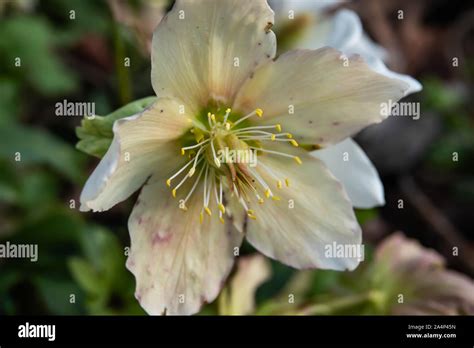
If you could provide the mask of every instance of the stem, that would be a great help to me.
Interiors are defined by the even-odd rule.
[[[340,310],[353,307],[364,303],[373,300],[377,295],[375,291],[368,291],[370,292],[359,294],[351,295],[341,298],[322,304],[318,304],[312,305],[296,312],[295,314],[302,315],[326,315],[331,314]]]
[[[125,104],[129,103],[132,99],[132,94],[131,90],[129,68],[124,66],[125,58],[125,47],[120,32],[120,28],[115,19],[112,19],[112,29],[115,54],[115,60],[116,70],[119,87],[119,96],[121,104]]]

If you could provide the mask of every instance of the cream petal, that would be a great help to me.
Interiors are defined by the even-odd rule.
[[[332,23],[332,28],[326,41],[326,45],[339,49],[347,55],[360,54],[370,67],[375,71],[387,77],[401,80],[408,84],[409,88],[405,91],[405,96],[412,93],[418,92],[422,90],[422,85],[416,80],[408,75],[402,74],[389,70],[383,62],[387,57],[387,53],[384,48],[373,42],[363,31],[362,24],[359,17],[354,11],[343,9],[337,12],[331,19]],[[346,35],[349,31],[353,35]]]
[[[360,248],[361,240],[361,231],[353,211],[352,206],[341,184],[333,177],[320,160],[312,157],[304,150],[295,149],[291,152],[298,155],[302,161],[302,165],[296,164],[293,160],[276,156],[261,155],[258,159],[258,169],[261,177],[267,182],[274,194],[281,199],[277,201],[270,199],[263,204],[258,204],[255,199],[251,198],[250,207],[255,211],[256,219],[248,219],[246,235],[249,242],[265,255],[278,260],[290,266],[301,269],[316,268],[343,270],[347,269],[352,270],[357,267],[363,254],[344,255],[336,253],[337,248]],[[290,186],[278,189],[275,176],[281,180],[288,177],[290,181]],[[274,173],[270,175],[263,167],[262,163]]]
[[[376,44],[369,39],[364,32],[361,21],[356,12],[345,9],[341,9],[328,19],[331,23],[331,30],[325,40],[324,45],[330,46],[342,51],[346,54],[359,54],[366,59],[366,57],[377,57],[381,59],[386,58],[387,53],[384,48]],[[316,49],[320,47],[312,47]]]
[[[107,210],[127,198],[140,187],[151,174],[155,170],[176,162],[175,158],[179,156],[179,146],[174,140],[185,132],[191,126],[191,121],[179,112],[179,102],[172,99],[163,98],[158,100],[149,108],[139,114],[118,120],[113,124],[114,138],[109,149],[87,181],[80,197],[81,211],[102,211]]]
[[[247,81],[238,94],[233,108],[247,113],[256,108],[264,109],[264,117],[259,121],[260,125],[280,123],[284,130],[293,134],[296,140],[303,144],[326,144],[337,143],[371,124],[380,122],[387,117],[383,111],[382,105],[390,100],[395,103],[404,95],[409,86],[400,80],[388,78],[374,72],[358,57],[348,58],[333,48],[324,48],[313,51],[309,50],[297,50],[286,53],[256,71],[253,77]]]
[[[291,9],[296,14],[306,11],[316,11],[321,12],[330,8],[331,7],[339,5],[341,1],[335,0],[319,0],[315,1],[293,0],[271,0],[270,4],[273,9],[279,13],[285,12],[286,15]]]
[[[221,224],[215,214],[211,217],[205,216],[203,224],[200,224],[199,214],[202,207],[202,187],[187,202],[188,211],[184,212],[178,208],[179,201],[172,197],[160,175],[152,178],[144,187],[129,220],[129,229],[131,240],[131,251],[126,266],[136,277],[136,297],[144,309],[151,315],[168,314],[186,315],[198,312],[203,303],[212,302],[219,293],[234,262],[234,248],[240,247],[243,235],[234,228],[229,220],[225,224]],[[217,213],[218,210],[214,203],[209,208]]]
[[[260,285],[269,279],[271,272],[271,266],[269,260],[259,254],[255,255],[240,257],[237,264],[237,270],[230,281],[228,286],[221,295],[220,304],[220,314],[227,315],[248,315],[254,313],[255,309],[255,295],[257,290]]]
[[[420,82],[408,75],[403,74],[399,73],[389,70],[382,60],[375,57],[370,57],[368,55],[366,59],[368,64],[372,69],[378,73],[383,75],[389,78],[401,80],[409,86],[405,92],[404,96],[421,91],[423,88]]]
[[[384,193],[384,188],[377,171],[363,150],[351,139],[349,138],[341,142],[323,149],[311,152],[311,155],[322,160],[331,172],[343,185],[354,207],[368,209],[385,204]]]
[[[270,29],[274,19],[274,14],[265,0],[228,0],[224,1],[206,0],[177,0],[172,10],[164,18],[154,32],[152,54],[152,84],[157,96],[173,96],[179,98],[192,108],[191,112],[196,113],[212,99],[229,104],[244,81],[257,67],[273,58],[276,50],[276,41],[274,33]]]

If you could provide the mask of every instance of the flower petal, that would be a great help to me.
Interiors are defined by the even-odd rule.
[[[337,143],[371,124],[380,122],[386,117],[381,111],[381,104],[389,101],[396,102],[404,95],[408,85],[401,81],[387,78],[374,72],[358,57],[347,58],[338,51],[331,48],[323,48],[314,51],[306,50],[291,51],[282,55],[277,59],[267,64],[255,72],[254,76],[246,82],[237,96],[234,108],[246,112],[259,108],[264,110],[264,116],[260,122],[264,124],[281,124],[285,131],[292,133],[301,144],[326,144]]]
[[[376,72],[385,76],[389,78],[401,80],[409,86],[405,92],[404,96],[421,91],[423,88],[420,82],[408,75],[403,74],[399,73],[389,70],[382,60],[375,57],[366,56],[366,60],[368,65]]]
[[[110,147],[101,161],[87,181],[80,197],[81,205],[80,211],[102,211],[107,210],[127,198],[141,186],[154,170],[172,163],[172,159],[176,157],[179,147],[173,140],[183,134],[190,125],[190,120],[185,116],[179,113],[179,104],[176,100],[163,98],[158,100],[149,108],[139,114],[115,121],[114,126],[114,138]]]
[[[377,248],[375,254],[376,265],[374,277],[382,284],[393,283],[392,287],[398,293],[406,291],[407,295],[404,304],[392,306],[391,311],[395,314],[423,314],[460,315],[467,314],[472,315],[474,311],[474,281],[465,275],[445,268],[445,258],[433,249],[424,248],[417,240],[407,238],[400,232],[396,232],[385,239]]]
[[[347,55],[360,54],[370,67],[375,71],[387,77],[401,80],[408,84],[409,88],[405,91],[405,96],[412,93],[418,92],[422,90],[422,85],[416,80],[408,75],[402,74],[389,70],[383,62],[387,58],[387,53],[384,48],[375,43],[364,33],[361,21],[357,14],[353,11],[345,9],[341,9],[331,18],[332,24],[332,29],[327,38],[326,45],[339,49]],[[353,35],[346,35],[349,31]]]
[[[322,160],[331,172],[343,185],[354,207],[366,209],[372,208],[376,206],[380,206],[385,204],[383,185],[375,168],[362,149],[351,139],[349,138],[341,142],[323,149],[311,152],[311,155]]]
[[[257,290],[260,285],[269,279],[271,272],[271,266],[269,260],[261,255],[257,254],[238,258],[237,270],[229,283],[229,287],[225,289],[221,295],[220,302],[220,314],[227,315],[247,315],[252,314],[255,310],[255,295]]]
[[[141,305],[149,314],[158,315],[163,313],[184,315],[196,313],[204,303],[213,301],[221,290],[224,281],[229,273],[234,262],[234,248],[239,247],[244,235],[236,231],[229,219],[225,224],[221,224],[216,216],[205,216],[201,225],[199,216],[202,206],[202,188],[193,194],[187,203],[188,211],[184,212],[178,208],[180,202],[172,198],[161,177],[157,176],[151,178],[149,183],[145,185],[129,220],[129,229],[131,240],[131,248],[126,267],[136,276],[136,296]],[[218,210],[214,203],[209,208],[217,213]]]
[[[237,91],[247,77],[259,66],[274,57],[276,49],[275,35],[270,29],[274,19],[274,14],[265,0],[228,0],[224,1],[206,0],[177,0],[173,8],[162,21],[154,32],[152,54],[152,81],[153,87],[158,96],[170,96],[177,97],[194,108],[206,106],[210,98],[221,101],[230,102]],[[193,108],[193,113],[199,111]]]
[[[305,11],[316,11],[321,12],[326,10],[331,7],[336,6],[340,4],[340,2],[336,0],[335,1],[327,0],[312,1],[292,0],[271,0],[269,3],[274,10],[279,13],[288,16],[288,11],[294,11],[295,15]]]
[[[321,161],[312,157],[304,150],[295,149],[293,153],[298,155],[303,163],[299,165],[286,158],[262,155],[258,157],[258,166],[260,175],[269,185],[274,194],[280,197],[279,201],[268,200],[260,206],[253,197],[250,204],[255,211],[256,220],[248,219],[247,232],[247,239],[256,248],[264,254],[293,267],[302,269],[311,268],[319,268],[341,270],[347,269],[352,270],[359,264],[360,260],[357,256],[328,254],[334,245],[346,245],[357,248],[361,245],[361,231],[353,212],[352,206],[342,186],[329,172]],[[289,178],[289,187],[277,188],[276,180],[262,168],[262,163],[281,179]]]

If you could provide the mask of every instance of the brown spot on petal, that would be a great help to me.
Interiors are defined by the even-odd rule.
[[[273,23],[269,22],[268,22],[264,29],[267,34],[270,32],[272,27],[273,27]]]

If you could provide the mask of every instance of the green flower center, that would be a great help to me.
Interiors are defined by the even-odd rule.
[[[188,193],[180,201],[179,207],[185,211],[189,209],[186,204],[200,183],[204,184],[203,197],[203,203],[200,215],[201,223],[205,213],[212,217],[212,212],[209,207],[211,199],[215,199],[219,210],[219,219],[224,224],[225,204],[222,187],[226,186],[242,205],[249,218],[256,219],[254,211],[249,208],[248,194],[254,194],[260,204],[264,203],[262,196],[275,200],[279,200],[278,196],[274,195],[272,189],[256,170],[258,154],[270,154],[293,158],[297,163],[302,164],[300,158],[291,154],[265,149],[263,145],[265,141],[276,142],[287,142],[294,146],[299,146],[290,133],[282,133],[281,125],[252,125],[252,119],[263,117],[263,110],[257,109],[244,116],[234,112],[229,108],[224,110],[216,108],[214,112],[207,110],[199,116],[189,134],[182,139],[184,145],[180,151],[182,156],[188,156],[189,161],[172,176],[165,182],[170,188],[174,179],[181,177],[181,181],[172,188],[172,195],[176,198],[180,187],[196,174],[196,178]],[[280,178],[269,168],[261,163],[260,167],[267,171],[276,181],[277,188],[281,188],[283,180],[289,187],[289,178]]]

